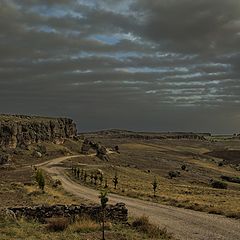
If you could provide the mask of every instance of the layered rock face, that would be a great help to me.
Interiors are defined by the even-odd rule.
[[[56,118],[34,117],[14,115],[0,115],[0,147],[13,148],[24,146],[27,146],[33,143],[39,143],[43,141],[49,141],[57,143],[61,143],[65,138],[71,138],[77,135],[76,124],[71,119],[65,118]]]
[[[88,154],[89,150],[92,149],[96,151],[96,156],[103,160],[104,160],[108,161],[109,159],[109,158],[107,154],[108,152],[106,147],[98,143],[95,143],[95,142],[88,139],[85,139],[82,145],[81,153],[82,152],[84,154]]]

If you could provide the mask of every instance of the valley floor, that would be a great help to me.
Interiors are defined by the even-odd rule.
[[[222,216],[198,212],[186,209],[181,209],[140,200],[114,194],[110,194],[110,203],[114,203],[121,202],[125,203],[130,212],[130,216],[140,216],[145,215],[149,216],[151,221],[163,227],[165,227],[172,232],[177,239],[201,240],[226,239],[226,240],[233,239],[240,239],[240,224],[239,220],[230,219]],[[99,192],[80,185],[73,181],[63,173],[63,169],[58,164],[70,157],[61,158],[55,159],[45,164],[42,164],[41,167],[55,178],[61,180],[63,186],[66,191],[76,196],[90,200],[94,202],[98,201]]]

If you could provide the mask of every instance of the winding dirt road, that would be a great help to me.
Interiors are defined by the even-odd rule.
[[[140,200],[114,194],[109,194],[109,203],[114,204],[120,202],[125,203],[129,211],[129,216],[140,216],[144,215],[149,216],[150,220],[161,227],[166,227],[170,233],[171,231],[175,238],[183,240],[240,240],[240,220],[230,219],[222,216],[204,213],[186,209],[179,208],[158,204]],[[63,188],[68,192],[76,196],[95,202],[99,202],[98,195],[99,197],[99,192],[81,185],[71,180],[64,172],[64,168],[59,165],[62,161],[79,156],[69,156],[55,159],[46,162],[38,165],[40,167],[57,179],[61,180]]]

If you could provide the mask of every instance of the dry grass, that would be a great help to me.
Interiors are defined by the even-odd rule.
[[[57,217],[59,218],[51,218],[47,220],[47,225],[46,227],[48,231],[56,231],[54,232],[60,231],[64,231],[69,225],[69,219],[61,217]]]
[[[47,205],[64,204],[68,205],[72,204],[76,204],[81,203],[82,199],[77,198],[66,192],[61,188],[63,187],[54,188],[50,185],[48,181],[47,180],[47,184],[45,187],[44,193],[40,191],[37,185],[25,186],[26,191],[29,198],[34,205],[44,204]]]
[[[96,222],[89,218],[90,217],[85,216],[83,217],[81,217],[74,222],[73,224],[69,225],[68,230],[68,231],[76,233],[84,233],[95,232],[100,230],[100,226],[99,223]]]
[[[171,180],[166,177],[157,176],[158,186],[156,197],[153,197],[153,190],[151,184],[155,175],[151,173],[145,173],[143,170],[121,167],[102,166],[101,168],[104,173],[104,177],[108,179],[109,188],[111,192],[127,196],[161,203],[169,205],[207,212],[220,214],[228,216],[236,216],[240,217],[240,208],[239,204],[240,198],[240,191],[224,189],[215,189],[207,185],[197,184],[178,183],[178,179]],[[119,183],[115,191],[112,181],[114,176],[116,170],[119,178]],[[90,184],[90,180],[88,180],[88,187],[96,188],[94,184]],[[92,171],[96,168],[88,168],[88,171]],[[96,187],[100,189],[99,185]],[[83,184],[82,180],[80,184]]]
[[[159,238],[161,237],[165,239],[171,239],[171,234],[170,236],[166,229],[161,229],[157,226],[149,222],[149,218],[147,216],[143,216],[136,219],[132,222],[132,227],[145,234],[149,237],[152,238]]]
[[[90,172],[100,168],[104,173],[104,177],[108,179],[108,183],[111,192],[142,199],[190,209],[240,218],[240,184],[228,183],[228,189],[215,189],[211,187],[210,180],[212,179],[221,180],[220,176],[224,174],[231,176],[236,176],[240,174],[237,171],[229,166],[219,167],[215,160],[201,154],[214,146],[208,147],[209,143],[201,142],[181,141],[149,143],[139,141],[119,144],[120,150],[120,154],[111,155],[111,159],[109,163],[99,161],[91,159],[87,160],[82,158],[74,159],[80,163],[89,164],[89,166],[79,166]],[[158,182],[157,197],[153,198],[152,182],[155,176]],[[169,179],[168,174],[172,170],[181,172],[180,178]],[[117,190],[114,190],[112,180],[115,174],[116,171],[119,179]],[[96,186],[88,181],[87,185],[93,188],[100,188],[100,185]],[[187,167],[187,171],[183,171],[181,167],[184,163]],[[80,184],[85,184],[82,180]]]
[[[101,234],[100,225],[93,221],[87,218],[82,218],[78,220],[74,223],[70,224],[64,220],[56,219],[52,221],[51,226],[42,224],[32,221],[28,221],[21,219],[18,221],[14,221],[6,218],[0,215],[0,240],[18,240],[22,239],[27,240],[50,240],[61,240],[65,239],[78,240],[97,240],[101,239]],[[169,237],[162,236],[158,237],[150,238],[147,234],[140,232],[133,228],[125,225],[117,224],[119,225],[112,225],[111,228],[108,228],[105,235],[107,240],[130,240],[149,239],[147,240],[156,239],[169,239]],[[62,231],[55,231],[60,230]]]

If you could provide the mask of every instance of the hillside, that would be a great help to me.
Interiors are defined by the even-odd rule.
[[[209,137],[212,135],[209,133],[203,133],[183,132],[137,132],[125,130],[115,129],[111,129],[109,130],[104,130],[95,132],[87,133],[84,135],[91,137],[103,137],[101,138],[110,137],[119,138],[140,139],[146,140],[155,139],[160,139],[158,140],[165,139],[191,139],[206,140],[205,137]]]

